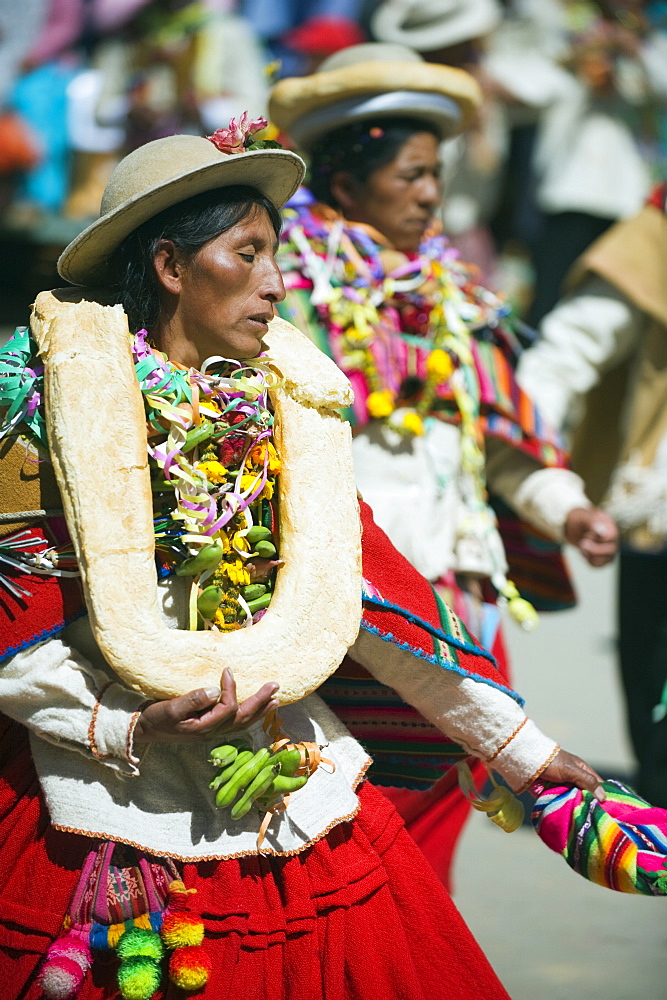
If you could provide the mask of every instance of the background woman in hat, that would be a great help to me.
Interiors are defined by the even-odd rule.
[[[392,806],[364,779],[369,757],[315,695],[281,708],[279,722],[294,739],[311,739],[307,762],[317,764],[322,743],[332,766],[316,769],[264,832],[259,828],[276,780],[246,814],[212,806],[210,750],[242,734],[252,761],[276,739],[263,723],[280,698],[276,676],[238,705],[232,673],[225,670],[219,688],[150,701],[116,677],[93,639],[94,630],[73,579],[72,555],[53,495],[47,500],[49,464],[40,462],[43,510],[30,513],[31,493],[13,463],[16,451],[48,457],[41,392],[41,372],[25,330],[20,330],[1,357],[6,440],[3,503],[28,522],[36,544],[14,529],[1,540],[5,661],[0,676],[3,712],[1,802],[0,973],[4,998],[115,997],[117,976],[123,997],[176,996],[174,984],[213,998],[462,998],[507,996],[453,906],[406,832]],[[242,622],[254,627],[268,601],[255,611],[241,563],[266,595],[279,554],[276,523],[267,519],[280,460],[273,447],[265,387],[276,375],[259,353],[284,286],[275,262],[279,207],[303,178],[299,157],[278,149],[255,149],[254,126],[244,120],[210,138],[176,136],[143,146],[121,162],[108,186],[101,218],[68,247],[60,261],[61,274],[73,283],[113,285],[130,321],[129,347],[149,421],[149,453],[156,499],[155,527],[162,606],[169,627],[187,629],[191,580],[200,594],[192,626],[236,634]],[[561,750],[528,720],[486,654],[375,526],[363,507],[365,600],[353,657],[414,702],[459,745],[484,757],[518,790],[539,775],[594,790],[599,779],[584,763]],[[200,603],[209,590],[185,540],[198,532],[196,517],[175,518],[174,497],[188,497],[186,486],[167,487],[177,465],[224,509],[230,478],[254,463],[263,470],[261,494],[245,495],[208,546],[225,552],[207,572],[219,589],[217,608]],[[81,386],[81,424],[87,400],[110,391],[124,435],[130,434],[117,370],[102,358],[95,386]],[[221,444],[203,443],[194,402],[214,422]],[[70,348],[44,364],[67,363],[87,346],[73,328]],[[342,570],[311,615],[326,617],[328,600],[347,580]],[[101,491],[114,487],[104,476],[105,439],[88,458],[100,468]],[[74,318],[73,301],[89,302],[77,291],[49,300]],[[109,560],[123,556],[134,538],[109,538]],[[111,949],[112,955],[89,970],[92,949]],[[88,601],[95,601],[91,562],[85,568]],[[158,985],[167,948],[171,985]],[[253,524],[253,553],[240,524]],[[120,447],[120,461],[132,462],[129,443]],[[86,511],[101,498],[81,496]],[[133,582],[126,576],[113,584],[127,590]]]
[[[397,548],[437,587],[505,668],[497,596],[526,628],[534,624],[534,611],[516,591],[544,610],[566,606],[574,600],[556,544],[568,540],[595,566],[607,562],[615,552],[616,528],[609,517],[590,505],[579,478],[566,469],[558,440],[517,385],[512,370],[521,346],[504,302],[478,284],[475,272],[459,261],[433,222],[441,198],[439,141],[465,129],[473,119],[479,100],[478,86],[466,72],[425,62],[403,46],[374,44],[347,49],[326,61],[315,76],[282,80],[271,93],[270,116],[311,157],[310,188],[288,205],[280,260],[288,291],[279,311],[308,334],[348,374],[356,394],[348,414],[355,431],[353,446],[358,488]],[[372,684],[353,701],[336,677],[325,685],[325,696],[349,727],[373,749],[375,781],[384,785],[439,874],[447,882],[454,841],[469,809],[448,774],[435,789],[421,793],[440,772],[423,753],[429,738],[419,717],[413,716],[410,748],[405,720]],[[404,740],[410,763],[397,766],[395,741]],[[505,548],[486,489],[497,499]],[[438,735],[433,731],[429,750],[437,757]]]

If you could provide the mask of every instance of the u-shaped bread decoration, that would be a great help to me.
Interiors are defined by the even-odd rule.
[[[279,698],[284,704],[298,700],[318,687],[338,666],[358,633],[361,615],[361,539],[349,426],[335,411],[351,402],[352,392],[346,377],[299,330],[279,319],[274,320],[265,339],[271,360],[283,376],[282,386],[269,392],[275,415],[275,442],[283,464],[279,480],[280,555],[285,564],[278,572],[271,607],[256,625],[228,633],[169,629],[163,622],[159,607],[144,405],[131,358],[127,318],[121,306],[103,306],[73,289],[38,295],[30,322],[45,368],[46,420],[52,461],[79,564],[93,634],[107,662],[127,684],[151,698],[169,698],[202,686],[218,685],[223,667],[233,667],[239,699],[245,699],[269,679],[280,682]]]

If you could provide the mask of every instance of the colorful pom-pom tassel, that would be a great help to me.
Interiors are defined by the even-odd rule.
[[[188,946],[174,951],[169,962],[169,976],[172,983],[185,991],[192,992],[200,990],[206,985],[211,969],[210,959],[203,947],[197,946]]]
[[[161,931],[163,941],[169,949],[201,945],[204,937],[204,926],[200,918],[190,912],[181,910],[167,913],[164,919]]]
[[[134,926],[125,932],[120,939],[116,950],[121,961],[131,957],[140,956],[150,958],[156,962],[160,962],[164,955],[164,947],[160,935],[154,931]]]
[[[160,935],[153,930],[132,926],[120,937],[116,950],[121,961],[118,973],[119,989],[124,1000],[150,1000],[160,984],[161,974],[159,964],[164,954],[164,947]]]
[[[158,965],[153,959],[140,955],[127,958],[121,962],[118,972],[118,982],[120,991],[124,1000],[149,1000],[160,986],[161,973]]]
[[[169,976],[172,983],[187,992],[194,992],[202,989],[208,980],[211,964],[205,949],[201,946],[204,938],[204,926],[202,920],[190,911],[188,905],[188,897],[193,890],[186,890],[182,881],[176,880],[170,884],[170,900],[163,922],[161,932],[163,941],[168,948],[174,949],[169,965]]]
[[[45,963],[39,977],[39,984],[45,996],[51,1000],[74,1000],[82,987],[86,974],[92,962],[92,954],[86,943],[70,931],[54,942],[47,951]]]

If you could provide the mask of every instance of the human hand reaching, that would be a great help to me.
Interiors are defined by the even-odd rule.
[[[618,529],[612,518],[606,512],[596,507],[583,508],[579,507],[570,511],[566,519],[564,533],[566,540],[571,544],[577,547],[587,561],[593,566],[603,566],[612,560],[618,548]]]
[[[150,703],[142,711],[134,731],[134,745],[152,742],[190,742],[215,737],[221,734],[227,735],[247,729],[279,704],[274,697],[280,686],[275,682],[266,683],[254,694],[239,705],[237,701],[235,681],[231,669],[227,668],[222,673],[220,689],[197,689],[175,698]]]
[[[600,801],[604,801],[606,797],[604,790],[601,785],[603,779],[582,759],[561,748],[551,762],[540,774],[538,780],[540,784],[544,782],[560,785],[572,785],[581,789],[589,791]]]

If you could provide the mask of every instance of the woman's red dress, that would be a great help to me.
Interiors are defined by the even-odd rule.
[[[203,916],[206,928],[205,944],[214,966],[201,1000],[465,1000],[509,1000],[506,993],[448,895],[385,797],[366,781],[359,790],[362,807],[355,821],[338,825],[312,847],[294,856],[276,859],[259,856],[183,865],[185,886],[198,890],[191,907]],[[36,980],[42,956],[58,933],[85,856],[92,846],[88,838],[57,831],[50,825],[31,759],[26,729],[2,717],[0,733],[0,980],[3,1000],[41,1000],[42,994]],[[96,959],[79,995],[80,1000],[112,1000],[118,997],[115,981],[117,961],[106,952]],[[155,1000],[175,1000],[185,995],[170,985]]]

